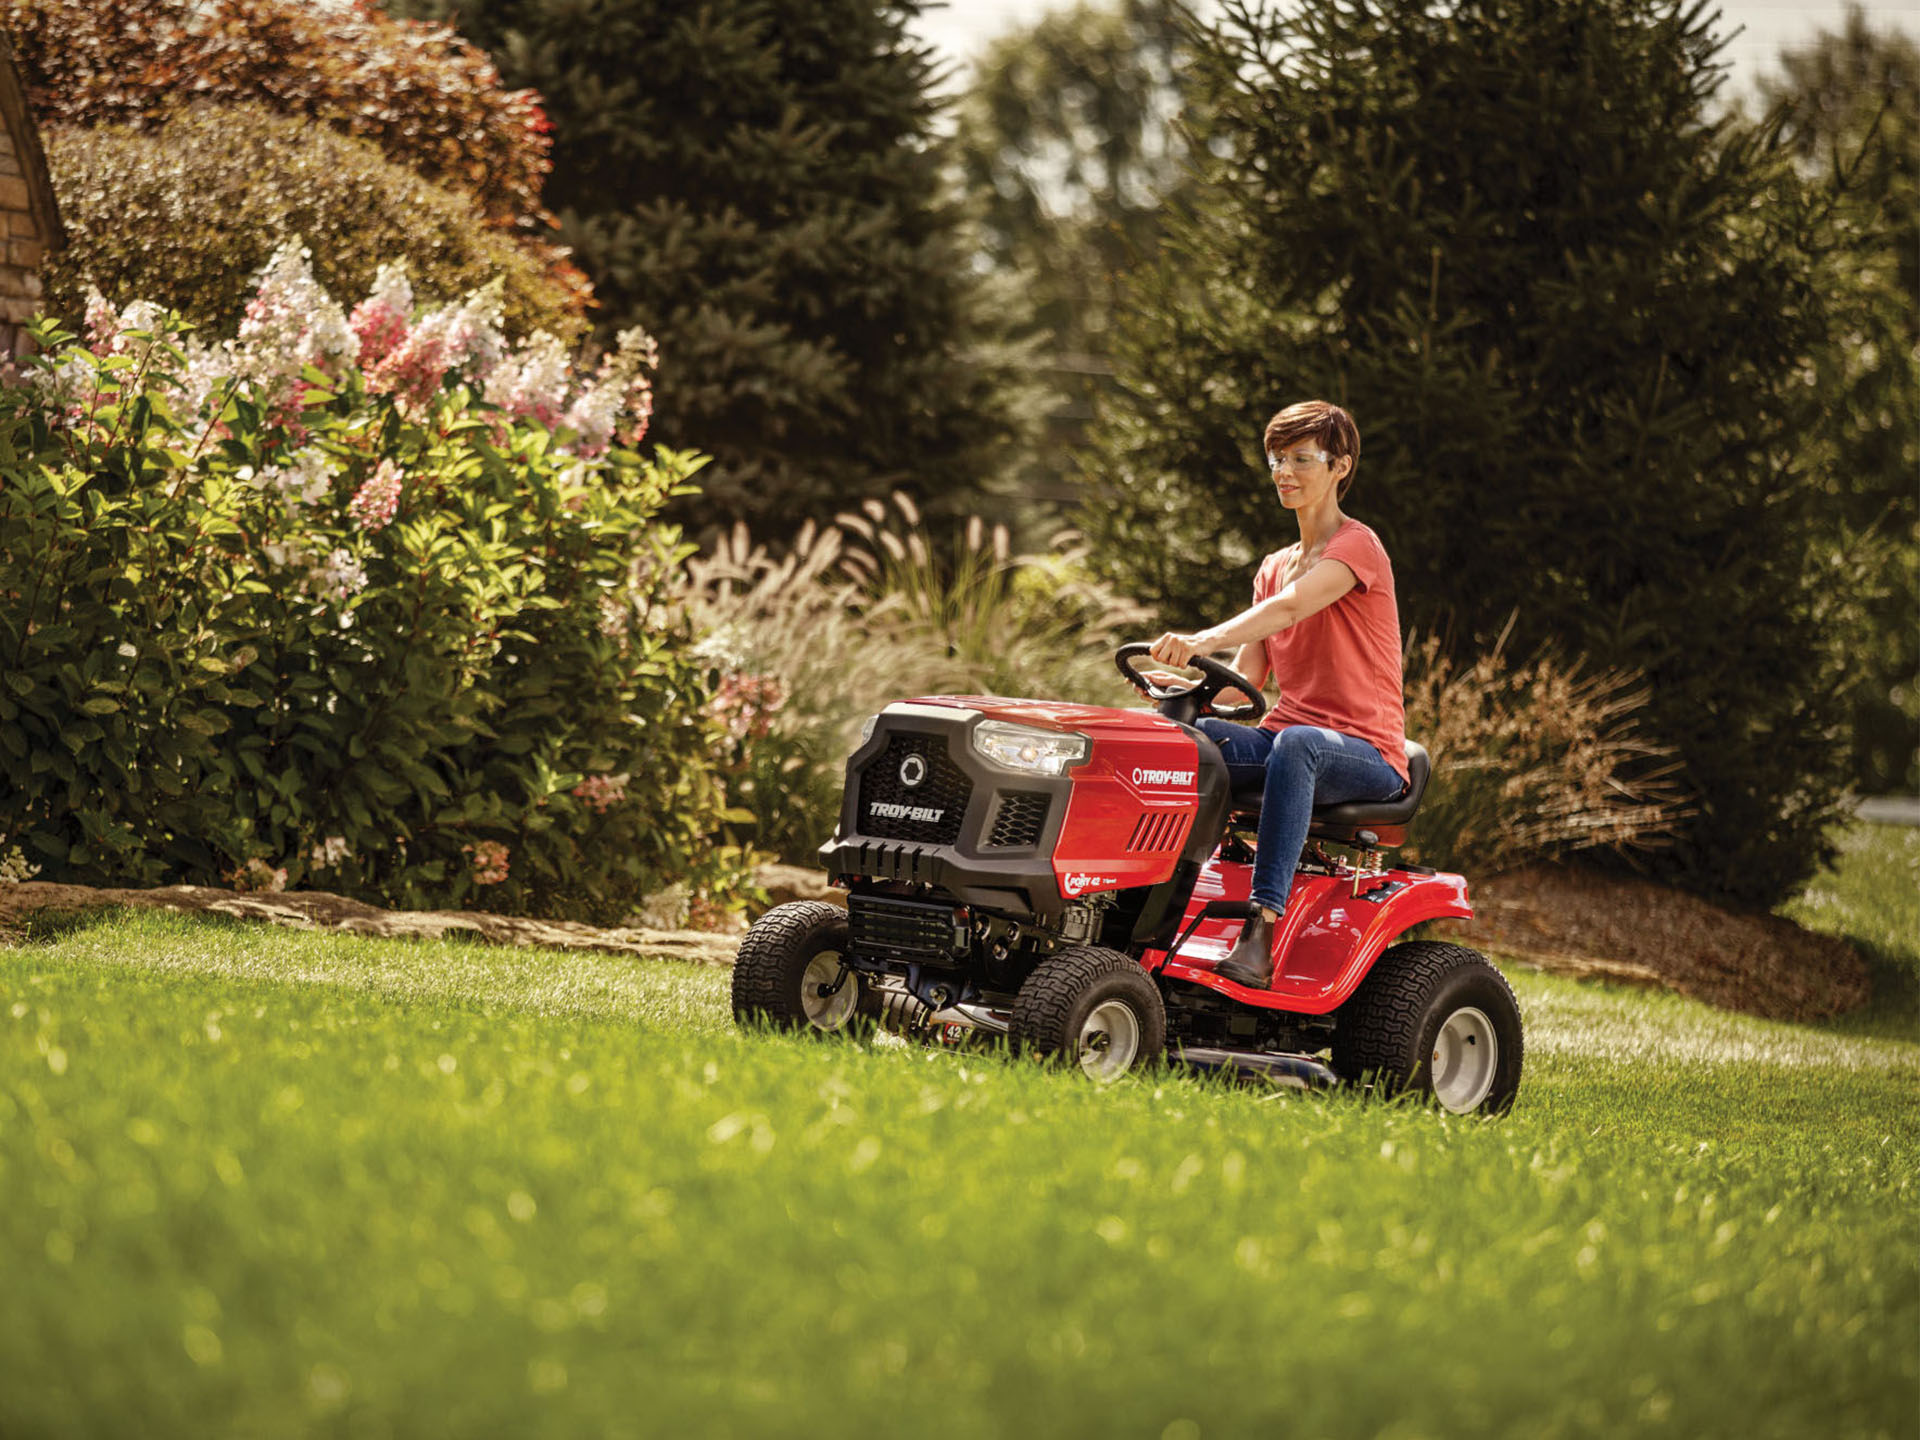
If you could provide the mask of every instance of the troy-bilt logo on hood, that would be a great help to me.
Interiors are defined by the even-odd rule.
[[[1117,877],[1113,877],[1079,873],[1070,873],[1062,878],[1063,893],[1069,897],[1076,896],[1088,890],[1114,887],[1122,883]]]
[[[1134,786],[1189,786],[1194,783],[1196,772],[1192,770],[1183,770],[1135,768],[1130,775]]]
[[[944,814],[944,808],[915,807],[894,803],[875,802],[870,808],[872,815],[878,818],[899,819],[928,823],[937,822]]]

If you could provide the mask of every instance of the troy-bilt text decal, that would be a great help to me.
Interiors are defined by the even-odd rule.
[[[1177,785],[1184,786],[1194,784],[1196,771],[1190,770],[1178,770],[1135,768],[1132,772],[1132,783],[1137,786],[1148,785]]]
[[[894,803],[875,803],[870,807],[872,815],[879,818],[900,819],[930,823],[937,822],[944,813],[944,808],[913,807]]]
[[[1119,885],[1121,881],[1116,877],[1111,877],[1077,873],[1069,873],[1062,880],[1065,895],[1076,896],[1089,889],[1107,888]]]

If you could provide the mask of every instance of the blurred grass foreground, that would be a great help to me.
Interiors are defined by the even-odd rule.
[[[1104,1090],[995,1055],[800,1041],[733,1029],[722,972],[609,957],[348,939],[138,914],[101,918],[0,952],[0,1434],[338,1434],[1416,1436],[1911,1434],[1920,1392],[1914,1222],[1920,1152],[1920,1020],[1898,1002],[1920,969],[1917,831],[1865,826],[1804,901],[1807,920],[1868,942],[1889,1002],[1834,1026],[1788,1026],[1733,1016],[1674,997],[1519,974],[1531,1067],[1518,1110],[1504,1123],[1467,1122],[1345,1095],[1266,1094],[1161,1074]]]

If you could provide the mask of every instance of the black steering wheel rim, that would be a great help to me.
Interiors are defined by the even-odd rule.
[[[1258,688],[1232,668],[1207,656],[1194,655],[1186,668],[1201,670],[1203,679],[1182,690],[1166,690],[1149,681],[1134,668],[1133,660],[1151,653],[1150,645],[1143,642],[1130,642],[1119,647],[1115,654],[1116,667],[1128,683],[1143,691],[1158,704],[1170,701],[1187,701],[1183,708],[1233,721],[1249,720],[1265,712],[1267,704]],[[1249,698],[1247,704],[1231,707],[1217,707],[1212,704],[1215,697],[1227,690],[1236,690]]]

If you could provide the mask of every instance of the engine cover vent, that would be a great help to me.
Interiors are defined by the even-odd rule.
[[[1190,820],[1186,813],[1174,811],[1144,813],[1137,822],[1126,847],[1127,853],[1164,853],[1177,850],[1184,841]]]
[[[1051,797],[1047,792],[1025,791],[1008,791],[997,794],[988,825],[987,847],[1028,848],[1038,845],[1044,833],[1051,805]]]

